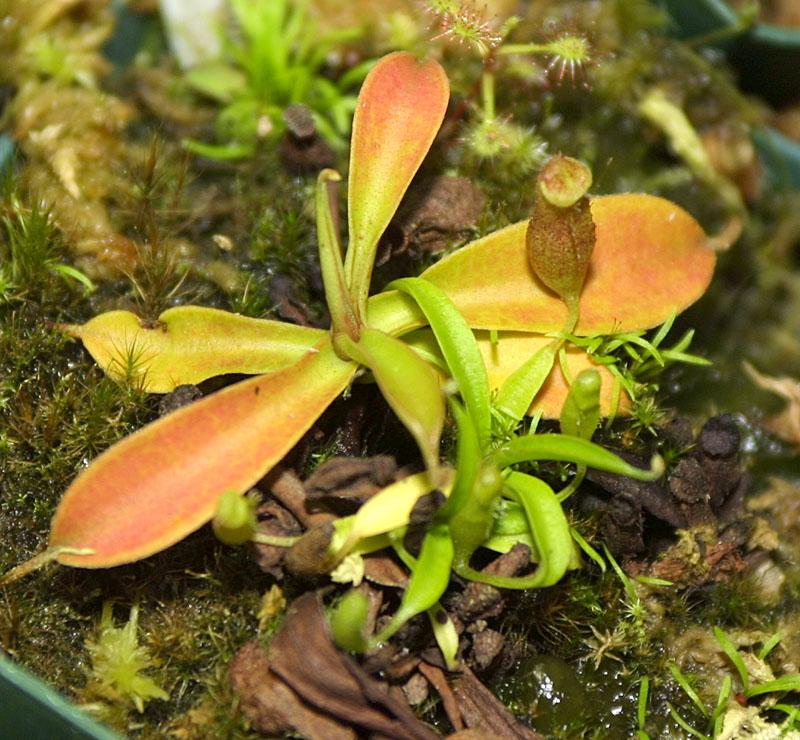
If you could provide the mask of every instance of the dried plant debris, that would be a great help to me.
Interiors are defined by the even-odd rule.
[[[740,434],[733,418],[726,414],[708,419],[695,441],[683,431],[677,433],[677,448],[689,449],[664,479],[654,482],[638,482],[628,478],[597,471],[589,471],[587,478],[610,495],[586,494],[581,505],[599,511],[606,542],[612,551],[624,556],[641,556],[648,552],[652,555],[665,544],[662,538],[651,534],[660,531],[670,538],[674,529],[701,527],[723,528],[739,519],[744,512],[743,501],[751,479],[742,469],[738,458]],[[624,457],[633,463],[635,456],[621,452]]]
[[[1,77],[18,91],[9,104],[12,135],[27,161],[22,180],[32,199],[51,210],[53,218],[73,246],[81,268],[94,276],[106,276],[132,267],[137,256],[133,243],[115,230],[108,208],[110,202],[122,198],[131,188],[124,174],[131,154],[121,135],[135,111],[129,104],[99,89],[98,82],[111,68],[101,52],[114,24],[108,2],[36,0],[15,5],[4,17],[4,69]]]
[[[245,645],[234,658],[230,671],[231,681],[241,700],[241,707],[256,730],[268,735],[294,731],[308,738],[353,738],[357,737],[436,738],[439,734],[415,717],[409,705],[420,705],[427,701],[432,687],[439,694],[446,716],[456,733],[472,728],[483,737],[535,740],[541,736],[518,722],[465,664],[454,674],[447,673],[439,663],[436,651],[425,651],[420,655],[378,648],[360,665],[333,645],[319,594],[307,593],[291,605],[267,652],[254,641]],[[374,627],[374,616],[382,602],[379,591],[368,587],[371,616],[367,620]],[[376,654],[392,654],[393,662],[389,665]],[[497,633],[485,631],[487,643]],[[380,673],[382,680],[377,680],[369,674]]]
[[[466,177],[443,176],[436,177],[410,192],[402,204],[398,213],[381,239],[376,265],[381,265],[409,251],[418,255],[427,252],[437,252],[446,248],[476,225],[487,199],[482,191]]]
[[[385,454],[367,458],[333,457],[318,467],[305,483],[308,498],[312,501],[332,505],[344,505],[350,513],[384,487],[395,481],[397,477],[397,465],[393,457]]]
[[[786,401],[786,405],[782,412],[763,421],[763,425],[766,429],[787,442],[795,446],[800,446],[800,381],[787,377],[775,377],[760,373],[750,363],[744,362],[743,367],[746,373],[758,387],[777,395]]]
[[[291,104],[284,110],[283,117],[286,128],[285,134],[279,145],[279,154],[281,162],[286,170],[293,174],[313,174],[327,167],[333,167],[336,159],[333,149],[319,134],[311,111],[307,106],[300,104]]]
[[[268,655],[255,643],[248,644],[237,655],[231,667],[231,679],[242,700],[242,707],[257,729],[266,734],[295,731],[310,739],[353,738],[363,735],[389,737],[401,740],[431,740],[437,737],[435,732],[415,717],[403,698],[365,673],[354,661],[333,645],[319,595],[308,592],[291,605],[281,628],[271,642]]]

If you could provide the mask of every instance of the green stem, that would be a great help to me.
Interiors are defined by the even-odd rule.
[[[527,43],[529,44],[510,44],[500,47],[497,51],[498,54],[535,54],[550,53],[550,46],[547,44]]]
[[[481,85],[483,112],[484,121],[490,121],[494,119],[496,114],[495,107],[495,79],[494,74],[490,69],[485,68],[481,80]]]
[[[261,533],[255,533],[250,540],[253,542],[259,544],[269,545],[277,547],[292,547],[295,543],[301,539],[301,536],[272,536]]]

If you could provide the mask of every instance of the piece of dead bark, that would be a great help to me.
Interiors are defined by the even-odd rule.
[[[336,648],[330,637],[328,625],[317,593],[307,593],[296,600],[289,608],[282,626],[271,642],[269,652],[271,669],[283,679],[305,702],[352,726],[399,740],[432,740],[438,736],[417,718],[406,704],[388,691],[387,687],[368,676],[360,666]]]
[[[307,529],[332,521],[335,517],[331,513],[314,511],[310,504],[306,488],[297,476],[292,470],[278,466],[267,476],[265,483],[273,497],[289,510],[300,523]]]
[[[199,399],[203,394],[197,386],[192,384],[183,384],[178,386],[172,391],[164,395],[159,401],[158,410],[159,416],[162,417]]]
[[[436,690],[439,693],[445,713],[455,731],[460,731],[465,727],[456,698],[443,670],[438,666],[422,661],[419,666],[419,671]]]
[[[384,586],[405,589],[408,583],[408,574],[397,562],[394,558],[388,555],[377,553],[363,556],[364,570],[364,577],[371,582]]]
[[[475,225],[485,204],[485,194],[466,178],[447,176],[439,176],[410,191],[379,244],[376,266],[383,265],[391,259],[412,249],[418,252],[435,252],[446,248],[450,237],[463,232]]]
[[[404,693],[407,701],[412,706],[417,706],[426,701],[429,695],[429,683],[425,677],[419,673],[413,673],[402,687]]]
[[[288,130],[279,145],[279,154],[281,162],[287,171],[293,174],[305,174],[317,172],[327,167],[333,167],[335,163],[335,155],[333,149],[319,134],[311,111],[307,106],[300,104],[293,104],[284,109],[283,118]]]
[[[483,737],[501,740],[544,740],[542,735],[517,721],[501,702],[475,675],[468,667],[464,667],[451,683],[452,689],[465,725],[469,728],[476,729],[483,733]]]
[[[268,500],[259,506],[256,513],[258,522],[256,531],[260,534],[279,537],[292,537],[302,534],[302,529],[296,518],[285,508],[275,501]],[[283,575],[281,565],[287,552],[287,548],[259,543],[252,543],[251,545],[256,563],[264,571],[278,578]]]
[[[486,619],[500,614],[504,607],[504,600],[501,590],[492,586],[472,581],[467,584],[460,596],[454,602],[453,609],[462,622],[468,622],[478,619]],[[483,572],[494,575],[507,576],[514,576],[521,572],[529,562],[530,556],[530,549],[522,543],[516,545],[507,553],[501,555],[484,568]]]
[[[315,502],[323,502],[334,505],[342,513],[349,514],[380,490],[396,480],[397,466],[395,459],[388,455],[378,455],[373,457],[332,457],[316,469],[305,482],[305,488],[308,498]]]
[[[241,648],[232,661],[229,674],[231,682],[240,699],[240,707],[257,731],[273,736],[293,731],[310,740],[352,740],[357,736],[354,730],[320,711],[305,704],[289,686],[271,671],[266,652],[255,640]]]
[[[502,634],[492,629],[482,629],[474,634],[472,638],[472,649],[470,655],[470,662],[478,671],[484,671],[491,666],[503,650],[505,643],[505,639]]]

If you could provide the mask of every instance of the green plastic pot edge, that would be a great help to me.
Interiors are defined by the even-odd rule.
[[[736,27],[739,15],[723,0],[653,0],[654,4],[666,10],[675,23],[678,37],[683,38],[698,37],[710,33]],[[795,49],[800,48],[800,29],[779,26],[766,23],[757,23],[743,35],[752,42],[776,47]]]
[[[0,654],[0,738],[33,740],[121,740],[120,736],[96,722],[55,691]]]
[[[737,25],[738,16],[724,0],[653,0],[654,4],[665,10],[673,20],[676,26],[676,36],[680,38],[687,38],[703,36],[710,33]]]
[[[791,188],[800,188],[800,143],[793,141],[776,130],[768,127],[764,127],[753,130],[752,137],[762,162],[765,168],[770,185],[778,189]]]

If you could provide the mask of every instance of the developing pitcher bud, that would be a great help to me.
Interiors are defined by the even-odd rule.
[[[586,193],[592,182],[591,172],[583,162],[558,154],[547,161],[537,180],[533,213],[528,225],[526,240],[529,261],[536,276],[550,289],[559,295],[572,310],[576,308],[595,242],[595,228],[591,213],[589,200]]]
[[[229,490],[223,493],[218,499],[216,512],[212,521],[213,530],[218,539],[229,545],[239,545],[249,541],[255,533],[257,525],[256,508],[256,501],[233,490]]]

